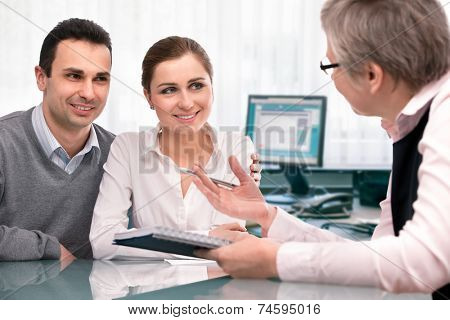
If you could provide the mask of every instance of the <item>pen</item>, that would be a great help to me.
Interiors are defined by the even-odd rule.
[[[209,177],[208,178],[214,183],[220,186],[223,186],[231,189],[238,186],[238,185],[225,181]],[[187,168],[185,168],[179,167],[180,172],[181,172],[185,174],[196,176],[196,174],[191,170]]]

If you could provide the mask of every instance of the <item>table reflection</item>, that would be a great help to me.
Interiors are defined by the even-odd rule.
[[[216,264],[207,263],[206,265],[191,265],[187,264],[175,265],[165,262],[119,261],[94,261],[92,271],[89,280],[91,287],[93,299],[112,299],[178,286],[219,277],[225,275]]]
[[[176,261],[176,265],[161,261],[104,261],[76,260],[63,266],[58,261],[46,261],[14,262],[0,262],[0,299],[56,299],[70,299],[74,300],[89,299],[158,299],[162,300],[193,299],[271,300],[280,299],[284,300],[355,299],[431,299],[431,294],[391,294],[377,288],[282,282],[277,280],[232,279],[224,276],[223,271],[214,264],[204,262],[199,263]]]
[[[43,260],[39,261],[15,262],[0,262],[0,299],[19,299],[23,300],[46,299],[72,299],[76,300],[87,299],[92,299],[90,287],[88,279],[92,268],[92,261],[86,260],[78,260],[66,265],[61,265],[58,260]]]
[[[176,266],[164,261],[104,261],[78,260],[62,265],[57,260],[43,260],[41,261],[17,262],[0,262],[0,299],[96,299],[113,299],[191,283],[220,277],[225,275],[215,263],[208,262],[192,265],[191,261],[178,261]]]

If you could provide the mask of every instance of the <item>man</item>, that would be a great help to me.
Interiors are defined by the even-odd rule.
[[[23,112],[15,112],[0,118],[0,260],[62,259],[74,255],[80,258],[91,258],[92,253],[88,237],[92,213],[103,171],[102,167],[107,158],[114,135],[92,122],[99,116],[105,106],[109,90],[112,53],[111,41],[108,33],[94,22],[81,19],[69,19],[59,23],[45,38],[41,49],[39,65],[34,68],[38,88],[43,92],[43,99],[40,105]]]
[[[233,170],[240,179],[240,186],[231,191],[216,187],[197,167],[198,178],[195,183],[217,209],[238,218],[244,218],[260,223],[264,235],[277,241],[247,237],[228,246],[214,250],[197,252],[200,257],[217,260],[227,273],[239,277],[279,277],[283,280],[378,286],[386,290],[396,292],[433,292],[433,298],[450,298],[450,252],[449,248],[450,216],[450,143],[450,36],[445,13],[437,1],[357,0],[328,0],[322,10],[321,18],[328,42],[327,63],[321,63],[321,70],[330,71],[336,87],[350,103],[355,112],[362,115],[382,117],[393,139],[393,167],[387,199],[380,203],[382,211],[380,221],[371,241],[363,242],[351,241],[304,223],[280,209],[267,205],[258,189],[234,159],[229,160]]]

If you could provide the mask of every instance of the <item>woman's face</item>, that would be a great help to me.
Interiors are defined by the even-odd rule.
[[[150,92],[145,92],[147,98],[150,104],[154,106],[157,115],[163,128],[173,131],[180,130],[192,130],[196,132],[200,130],[206,122],[210,114],[213,98],[212,84],[209,74],[194,54],[187,54],[179,58],[163,62],[157,65],[154,71],[150,84]]]
[[[361,115],[365,115],[364,103],[364,99],[368,97],[363,95],[359,86],[355,85],[353,80],[349,76],[346,70],[341,67],[337,68],[333,69],[331,77],[334,83],[337,90],[344,96],[346,100],[350,103],[351,107],[355,113]],[[328,43],[327,57],[331,63],[339,63],[336,59],[333,52]]]
[[[370,80],[369,71],[365,70],[362,75],[358,75],[352,78],[343,67],[338,67],[333,70],[331,77],[336,88],[345,98],[349,103],[353,111],[358,115],[371,116],[380,116],[380,105],[371,92],[372,85]],[[328,41],[327,57],[331,63],[341,63],[337,61],[329,42]]]

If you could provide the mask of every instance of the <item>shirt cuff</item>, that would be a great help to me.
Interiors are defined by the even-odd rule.
[[[304,243],[290,242],[281,245],[277,254],[277,271],[281,280],[286,281],[292,281],[339,284],[350,285],[380,286],[379,275],[376,258],[380,253],[375,243],[365,242]]]
[[[292,240],[300,241],[304,240],[300,233],[306,228],[311,228],[310,225],[302,221],[296,217],[288,213],[282,209],[276,206],[277,213],[268,231],[267,237],[273,239],[285,241],[294,241]],[[296,228],[291,227],[296,225]]]
[[[318,280],[320,271],[318,267],[318,256],[320,251],[315,243],[304,243],[288,242],[281,245],[278,251],[276,260],[277,270],[280,279],[284,281],[298,281],[313,282]]]
[[[188,232],[196,234],[201,235],[209,236],[209,232],[212,230],[188,230]]]
[[[285,216],[288,215],[284,210],[278,207],[276,207],[276,211],[277,211],[274,219],[272,222],[271,226],[269,228],[267,236],[268,238],[277,239],[282,239],[285,229],[287,217]]]

